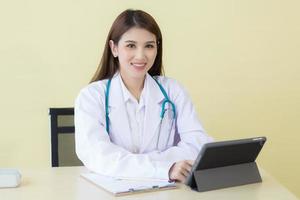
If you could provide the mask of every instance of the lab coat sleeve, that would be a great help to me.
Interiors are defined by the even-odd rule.
[[[170,161],[152,160],[149,154],[134,154],[119,146],[118,146],[111,142],[105,128],[105,116],[104,95],[104,87],[102,88],[87,87],[81,91],[75,102],[75,130],[76,152],[78,157],[89,170],[100,174],[119,177],[129,177],[133,178],[135,177],[168,179],[168,171],[173,163]]]
[[[195,160],[200,150],[205,143],[212,142],[213,138],[207,135],[200,122],[197,115],[195,108],[192,103],[191,99],[184,88],[180,84],[174,80],[169,79],[170,85],[169,95],[172,100],[175,104],[176,108],[176,113],[177,117],[176,122],[176,130],[180,137],[180,142],[175,146],[169,148],[164,151],[160,152],[154,152],[150,153],[151,159],[157,161],[162,160],[169,161],[174,163],[183,160]],[[171,94],[176,94],[172,97]]]

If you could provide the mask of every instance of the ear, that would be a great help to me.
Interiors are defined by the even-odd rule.
[[[115,57],[115,59],[118,55],[118,49],[117,44],[116,46],[113,40],[109,40],[109,44],[113,57]]]

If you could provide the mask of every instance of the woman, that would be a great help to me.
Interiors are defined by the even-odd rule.
[[[162,63],[162,36],[159,28],[154,19],[148,14],[140,10],[126,10],[117,17],[112,26],[108,35],[100,64],[90,84],[81,91],[75,102],[75,123],[76,151],[79,158],[87,168],[97,173],[112,176],[123,177],[154,178],[174,180],[184,182],[190,171],[192,164],[203,144],[213,140],[206,135],[198,119],[193,105],[186,92],[181,85],[172,79],[161,76],[163,72]]]

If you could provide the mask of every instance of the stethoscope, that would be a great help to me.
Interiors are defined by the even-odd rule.
[[[165,90],[161,84],[153,77],[152,77],[158,85],[161,91],[164,96],[164,99],[162,103],[162,107],[160,115],[160,123],[158,129],[158,138],[156,144],[156,149],[158,149],[159,140],[160,138],[160,134],[161,130],[162,122],[164,118],[166,110],[165,108],[167,103],[168,103],[171,105],[173,113],[173,117],[172,122],[170,128],[169,134],[168,136],[166,145],[168,144],[170,137],[174,121],[175,121],[176,116],[176,112],[175,105],[169,98]],[[109,113],[108,109],[110,88],[111,83],[111,79],[108,79],[107,85],[105,93],[105,106],[106,124],[106,130],[109,135]]]

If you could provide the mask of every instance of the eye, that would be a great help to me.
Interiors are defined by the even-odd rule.
[[[154,48],[154,45],[150,44],[148,44],[147,43],[146,48]]]
[[[130,44],[126,45],[126,47],[133,48],[135,47],[135,44]]]

